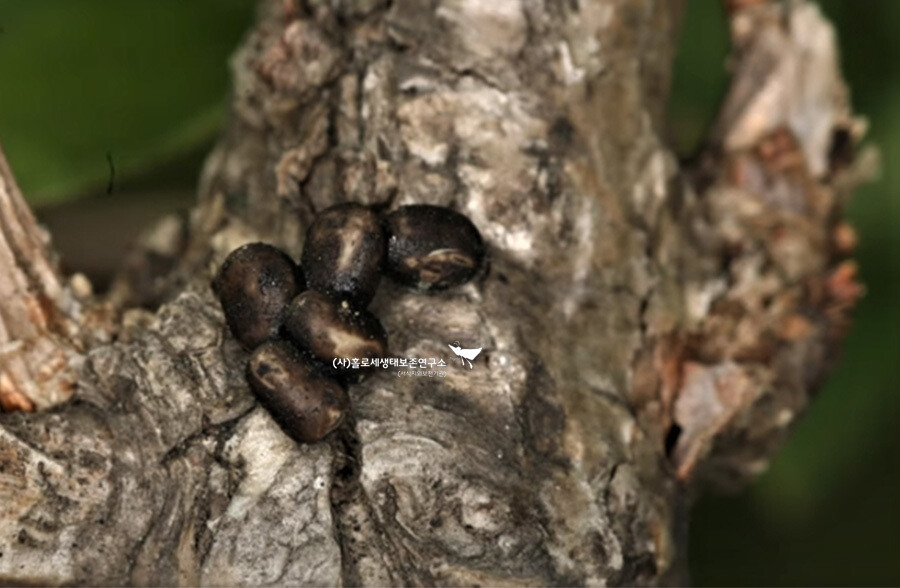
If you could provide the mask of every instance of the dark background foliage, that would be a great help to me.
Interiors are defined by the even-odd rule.
[[[190,206],[199,166],[223,122],[228,86],[227,58],[253,17],[251,3],[241,0],[40,0],[0,0],[0,139],[29,200],[52,231],[67,271],[84,271],[102,286],[138,230],[161,214]],[[900,200],[897,196],[900,180],[900,73],[894,59],[900,57],[900,1],[822,0],[822,9],[834,20],[841,40],[842,59],[856,108],[872,122],[868,143],[880,147],[883,169],[879,180],[860,189],[846,212],[862,236],[858,257],[867,289],[841,363],[779,457],[752,487],[734,496],[704,496],[693,510],[690,555],[693,582],[702,585],[809,584],[900,584],[900,435],[896,434],[900,417],[900,258]],[[691,0],[688,5],[675,73],[668,140],[686,158],[696,149],[725,86],[726,27],[719,2]]]

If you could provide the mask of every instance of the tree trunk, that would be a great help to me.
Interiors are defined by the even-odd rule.
[[[695,164],[681,166],[660,138],[682,2],[478,0],[264,1],[256,25],[234,57],[232,119],[203,171],[198,204],[184,224],[170,218],[149,235],[106,301],[93,298],[81,277],[63,283],[5,164],[0,165],[0,400],[7,411],[0,422],[0,582],[63,584],[500,585],[684,583],[688,499],[706,481],[740,484],[763,469],[822,380],[859,289],[849,260],[854,235],[839,214],[858,173],[848,157],[861,135],[838,70],[832,29],[807,2],[729,1],[733,81],[704,153]],[[445,204],[470,216],[489,246],[489,269],[474,283],[437,295],[416,294],[384,282],[372,306],[388,331],[392,356],[445,358],[446,378],[400,377],[388,369],[351,388],[352,416],[343,428],[319,444],[297,445],[257,406],[243,375],[247,355],[230,335],[209,285],[211,274],[232,248],[251,240],[271,241],[298,257],[306,228],[316,211],[345,200],[390,208],[409,203]],[[446,344],[485,348],[472,369],[452,363]],[[137,307],[164,301],[153,313]]]

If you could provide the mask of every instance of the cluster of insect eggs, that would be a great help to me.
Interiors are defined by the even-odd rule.
[[[382,273],[401,285],[425,292],[435,292],[465,283],[477,273],[482,264],[485,251],[481,235],[468,218],[445,207],[414,205],[398,208],[382,218],[367,206],[350,203],[333,206],[320,213],[308,229],[299,266],[284,251],[264,243],[251,243],[232,251],[223,263],[213,281],[213,288],[221,303],[230,331],[243,346],[252,351],[246,370],[247,379],[257,398],[284,430],[299,442],[317,442],[340,425],[350,404],[345,385],[348,373],[331,365],[334,358],[383,359],[387,353],[387,335],[376,317],[366,309],[374,296]]]

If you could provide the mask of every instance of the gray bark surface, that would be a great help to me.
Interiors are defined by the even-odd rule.
[[[188,220],[169,219],[147,235],[108,300],[95,300],[80,279],[63,284],[42,241],[19,246],[10,229],[14,213],[28,231],[37,231],[5,166],[0,164],[0,270],[14,279],[0,302],[1,375],[26,380],[48,349],[63,349],[66,382],[18,383],[15,392],[44,411],[32,412],[0,387],[4,407],[26,409],[0,418],[0,582],[61,584],[430,585],[649,584],[683,582],[689,496],[708,481],[739,485],[763,469],[807,404],[831,360],[859,289],[849,260],[853,232],[840,221],[840,208],[859,174],[832,149],[836,134],[858,142],[862,125],[852,117],[838,68],[832,30],[810,3],[731,2],[734,80],[703,157],[682,167],[660,138],[681,2],[479,0],[325,2],[262,2],[257,23],[233,58],[234,87],[230,122],[204,168],[197,205]],[[489,244],[489,268],[474,283],[436,295],[417,294],[383,282],[371,307],[387,329],[392,356],[446,358],[447,378],[398,377],[388,369],[351,388],[352,409],[348,424],[320,444],[297,445],[257,405],[242,374],[247,355],[231,337],[208,281],[227,253],[247,241],[265,240],[300,257],[305,229],[318,210],[346,200],[389,208],[417,202],[450,206],[470,216]],[[67,328],[39,330],[17,310],[39,279]],[[454,363],[446,345],[485,347],[472,370]],[[136,307],[164,300],[153,312]]]

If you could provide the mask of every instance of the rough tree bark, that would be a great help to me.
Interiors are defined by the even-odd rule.
[[[838,70],[832,29],[809,3],[729,2],[733,80],[707,148],[695,164],[680,166],[660,137],[682,3],[638,0],[546,1],[291,0],[263,2],[257,23],[235,56],[232,120],[203,171],[198,204],[184,224],[170,218],[148,236],[107,300],[93,298],[81,277],[64,284],[5,164],[0,165],[0,400],[9,413],[0,419],[0,582],[155,584],[614,584],[684,582],[686,512],[692,491],[708,480],[739,484],[761,471],[813,394],[846,326],[846,313],[860,293],[848,255],[854,236],[839,214],[857,174],[848,157],[861,134]],[[425,202],[452,206],[473,218],[490,246],[490,268],[477,283],[430,297],[383,284],[374,303],[396,356],[446,357],[449,341],[485,348],[473,371],[450,363],[446,379],[400,378],[386,371],[351,389],[352,418],[324,443],[301,446],[291,441],[256,404],[242,376],[246,355],[229,335],[209,285],[210,273],[235,245],[261,238],[299,255],[305,228],[316,211],[342,200],[386,206]]]

